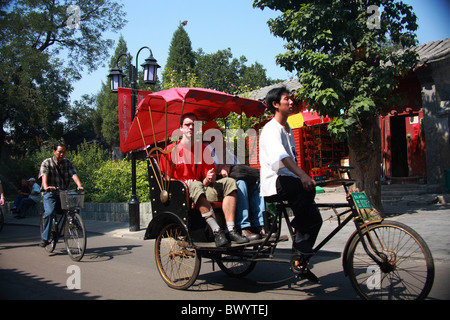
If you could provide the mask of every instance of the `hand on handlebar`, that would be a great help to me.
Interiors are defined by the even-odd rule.
[[[45,190],[47,192],[54,192],[60,190],[60,188],[52,186],[48,186]],[[77,191],[84,191],[84,187],[80,186],[78,186],[77,189]]]
[[[305,175],[302,176],[301,179],[303,187],[306,191],[311,191],[315,188],[316,184],[315,180],[313,179],[309,176],[305,174]]]

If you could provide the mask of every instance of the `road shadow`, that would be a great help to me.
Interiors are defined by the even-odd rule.
[[[39,246],[40,240],[40,236],[39,231],[33,232],[40,229],[35,226],[12,225],[8,225],[8,228],[3,230],[0,236],[0,256],[2,255],[2,251],[20,248],[35,247],[51,257],[56,256],[68,255],[65,248],[64,238],[59,239],[55,249],[52,253],[45,252],[45,249]],[[127,244],[113,246],[99,247],[90,247],[90,239],[98,235],[99,234],[87,233],[87,245],[84,257],[80,262],[99,262],[111,260],[116,257],[131,254],[134,248],[140,247],[143,245],[125,245]],[[28,230],[24,232],[17,232],[18,228],[23,228]]]
[[[90,295],[89,293],[78,290],[70,290],[66,287],[29,273],[24,272],[16,269],[0,269],[0,283],[2,284],[0,287],[0,300],[93,300],[100,299],[100,296]]]
[[[410,215],[415,214],[419,212],[434,212],[437,210],[450,210],[450,204],[425,204],[417,205],[419,204],[405,205],[387,205],[383,205],[384,211],[384,217],[387,218],[395,217],[403,215]]]
[[[89,248],[86,249],[86,252],[81,262],[93,263],[94,262],[101,262],[111,260],[116,257],[121,256],[128,255],[133,253],[133,249],[143,246],[139,245],[118,245],[116,246],[112,246]]]
[[[291,298],[301,295],[303,299],[320,300],[352,300],[358,298],[351,286],[349,279],[345,277],[340,260],[341,256],[341,252],[321,251],[312,258],[310,268],[319,278],[320,282],[316,283],[303,279],[297,279],[294,274],[290,269],[290,264],[286,263],[264,262],[258,262],[254,270],[247,276],[243,278],[234,278],[226,275],[216,264],[213,271],[210,260],[206,260],[202,261],[202,268],[211,270],[200,274],[195,284],[188,289],[190,291],[222,291],[252,293],[259,293],[270,292],[271,295],[279,295],[280,299]],[[339,271],[322,275],[316,273],[317,266],[321,263],[329,262],[334,260],[339,260],[337,265],[341,267]],[[289,249],[277,249],[277,257],[279,258],[284,256],[287,260],[291,250]]]

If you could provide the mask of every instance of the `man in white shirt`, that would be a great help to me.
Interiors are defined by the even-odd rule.
[[[315,181],[302,169],[298,165],[296,159],[297,155],[293,133],[287,122],[288,117],[294,112],[294,106],[290,94],[284,86],[270,90],[266,97],[267,108],[274,113],[274,118],[264,126],[260,138],[260,151],[259,155],[261,167],[261,195],[265,197],[267,202],[271,202],[283,200],[288,202],[295,216],[291,223],[296,231],[294,246],[302,255],[313,255],[313,247],[322,223],[320,212],[313,206],[315,194]]]

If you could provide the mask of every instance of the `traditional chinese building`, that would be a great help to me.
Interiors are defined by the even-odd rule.
[[[407,183],[411,182],[427,184],[432,190],[450,191],[450,55],[450,39],[446,39],[428,43],[412,48],[419,55],[419,61],[416,67],[404,78],[400,80],[399,87],[395,93],[402,97],[402,103],[386,109],[380,117],[381,138],[382,168],[383,180],[395,183]],[[295,115],[289,121],[295,136],[299,154],[298,161],[301,166],[315,175],[324,174],[326,165],[341,163],[349,153],[346,145],[340,144],[331,137],[326,130],[327,118],[318,120],[314,113],[303,112]],[[265,96],[272,88],[284,85],[291,91],[298,90],[302,86],[296,79],[277,84],[250,93],[249,98],[264,100]]]

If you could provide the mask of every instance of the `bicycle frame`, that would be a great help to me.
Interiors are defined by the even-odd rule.
[[[54,220],[55,218],[56,231],[54,235],[53,234],[54,240],[54,241],[58,241],[60,239],[58,238],[64,237],[64,228],[67,218],[67,216],[69,212],[68,210],[62,210],[60,211],[55,213],[55,215]],[[62,216],[58,219],[58,215]],[[56,238],[55,237],[56,234]]]
[[[363,228],[367,228],[369,224],[380,223],[384,220],[378,220],[368,223],[364,222],[358,211],[354,201],[349,192],[349,186],[355,182],[350,179],[345,180],[341,179],[333,182],[337,181],[341,182],[347,195],[347,203],[316,204],[316,208],[330,208],[334,210],[338,208],[349,208],[342,212],[338,213],[335,211],[338,222],[338,226],[329,233],[313,250],[316,254],[324,246],[351,221],[354,220],[356,231],[350,236],[348,244],[358,233],[365,251],[377,265],[382,266],[383,262],[369,250],[369,246],[375,253],[379,255],[378,251],[373,244],[372,239],[367,239],[363,235]],[[286,260],[269,258],[258,258],[262,253],[268,249],[267,246],[270,240],[270,236],[276,228],[277,232],[276,240],[274,240],[275,244],[270,247],[270,255],[272,255],[276,247],[276,243],[280,240],[282,219],[284,219],[289,231],[289,234],[292,239],[296,235],[290,223],[290,220],[284,204],[278,203],[277,206],[277,213],[275,221],[272,225],[267,237],[258,247],[249,261],[269,261],[273,262],[286,263],[291,262]],[[348,214],[350,215],[341,222],[341,217]],[[306,262],[310,259],[308,258]]]

